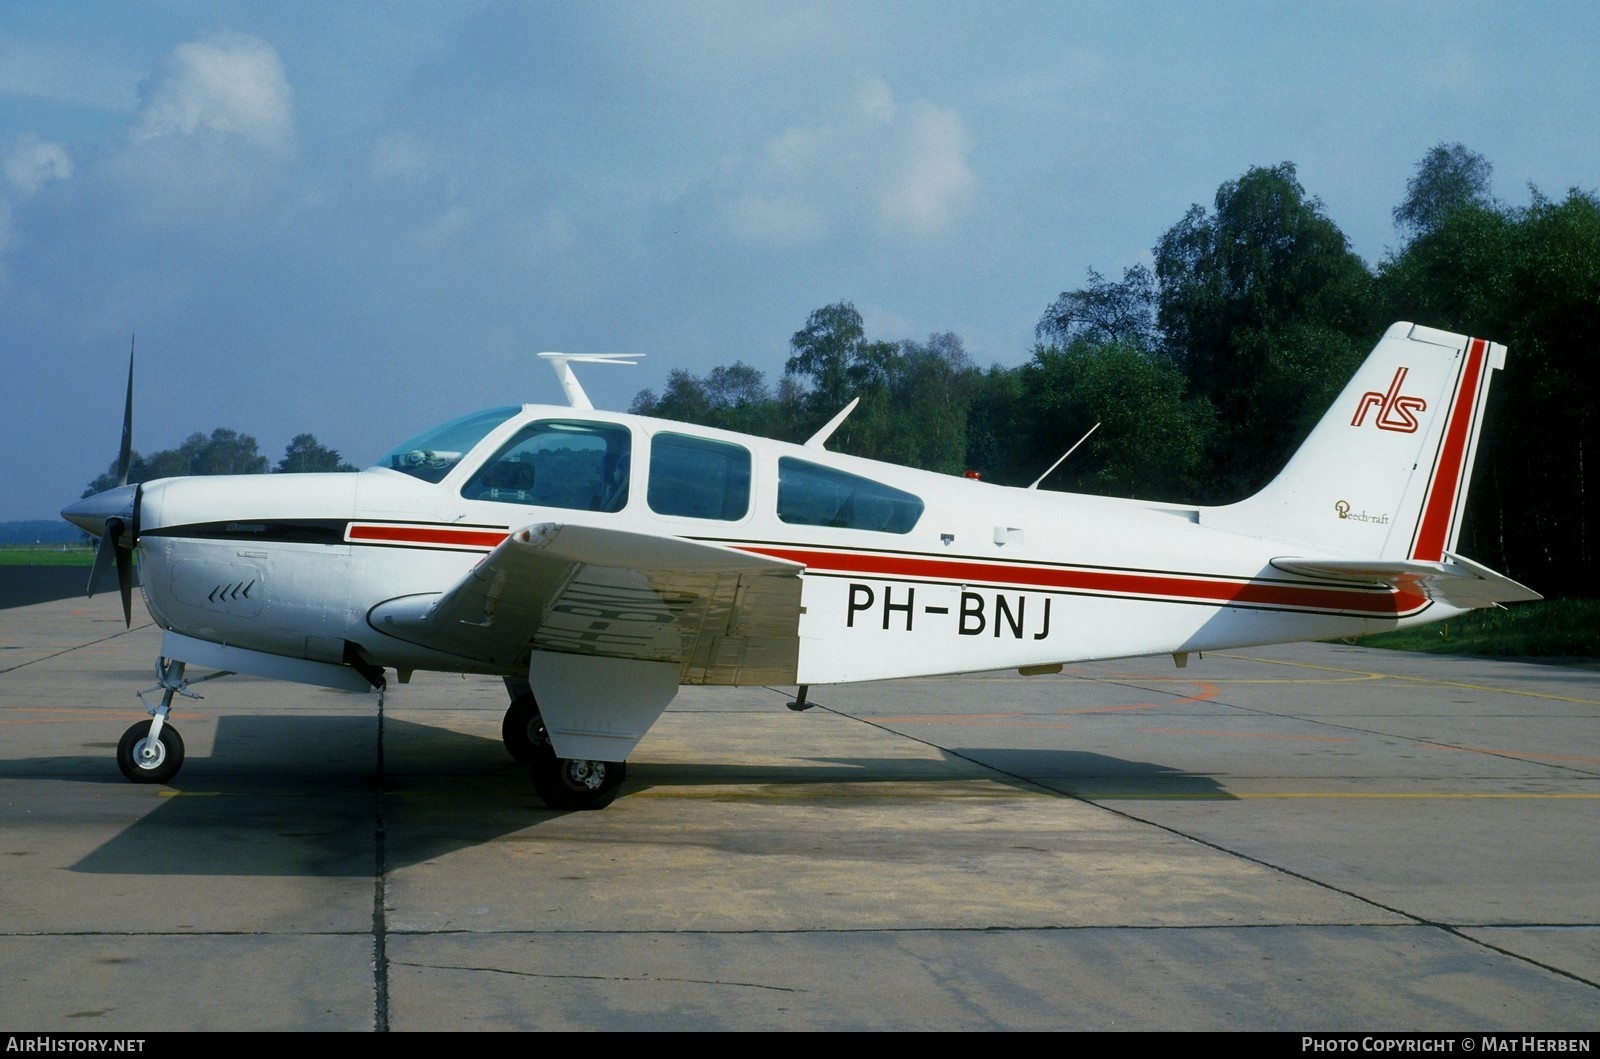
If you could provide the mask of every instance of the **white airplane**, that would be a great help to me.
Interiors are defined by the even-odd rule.
[[[416,669],[502,676],[511,699],[501,729],[509,753],[531,765],[536,791],[553,809],[600,809],[616,796],[629,754],[685,684],[798,686],[797,710],[813,685],[1014,668],[1031,675],[1085,660],[1171,653],[1179,666],[1204,650],[1361,635],[1450,618],[1473,609],[1540,595],[1454,552],[1492,372],[1504,365],[1504,346],[1406,323],[1393,325],[1286,468],[1260,493],[1230,506],[1194,507],[1008,487],[828,452],[823,445],[849,408],[803,445],[592,408],[570,365],[618,357],[550,354],[570,406],[508,406],[472,413],[405,440],[363,473],[174,478],[121,486],[70,505],[62,516],[103,540],[89,590],[115,557],[126,617],[131,605],[131,554],[137,548],[147,609],[164,631],[157,671],[163,696],[121,739],[117,763],[133,782],[167,783],[180,768],[184,749],[167,713],[194,682],[235,672],[381,694],[390,668],[404,684]],[[189,680],[187,665],[218,671]]]

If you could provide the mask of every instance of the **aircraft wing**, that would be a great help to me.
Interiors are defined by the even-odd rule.
[[[1446,551],[1442,562],[1410,560],[1330,560],[1284,557],[1271,560],[1274,567],[1285,572],[1321,578],[1384,585],[1448,605],[1468,609],[1484,608],[1507,602],[1539,600],[1540,594],[1486,567]]]
[[[398,598],[377,606],[368,617],[373,627],[384,633],[445,652],[507,666],[538,652],[676,665],[679,683],[793,683],[797,661],[802,565],[710,543],[585,525],[541,523],[515,531],[457,583],[441,593]]]

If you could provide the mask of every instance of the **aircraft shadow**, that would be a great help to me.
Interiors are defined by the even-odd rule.
[[[296,877],[362,877],[426,861],[533,828],[566,815],[547,809],[536,795],[525,767],[510,759],[498,740],[403,721],[385,720],[381,753],[372,716],[248,716],[219,717],[213,756],[192,755],[157,806],[71,866],[73,871],[100,874]],[[1066,796],[1227,798],[1215,781],[1162,766],[1073,751],[963,748],[944,752],[943,759],[815,758],[798,765],[632,762],[621,800],[655,790],[701,786],[756,786],[778,790],[838,786],[841,800],[872,798],[871,785],[953,784],[971,779]],[[41,778],[128,786],[109,760],[86,756],[63,763],[21,762],[0,769],[0,778],[35,772]]]

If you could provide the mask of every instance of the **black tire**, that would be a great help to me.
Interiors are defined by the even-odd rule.
[[[607,806],[615,799],[626,776],[626,763],[557,758],[547,742],[537,749],[531,768],[536,791],[549,808],[562,811],[598,810]]]
[[[524,764],[533,764],[537,749],[548,742],[535,698],[531,693],[524,693],[513,699],[505,712],[502,723],[502,739],[506,749],[513,759]]]
[[[183,764],[185,752],[183,741],[177,730],[170,725],[163,725],[160,731],[156,755],[149,761],[142,760],[141,751],[147,742],[152,722],[148,720],[133,724],[123,735],[117,748],[117,763],[124,776],[133,783],[165,784],[177,773]]]

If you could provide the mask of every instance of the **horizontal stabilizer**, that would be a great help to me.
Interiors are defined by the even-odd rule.
[[[1323,560],[1281,556],[1271,561],[1275,568],[1292,574],[1367,584],[1380,584],[1444,604],[1465,609],[1477,609],[1504,603],[1543,599],[1540,594],[1488,568],[1447,551],[1442,562],[1416,560]]]

